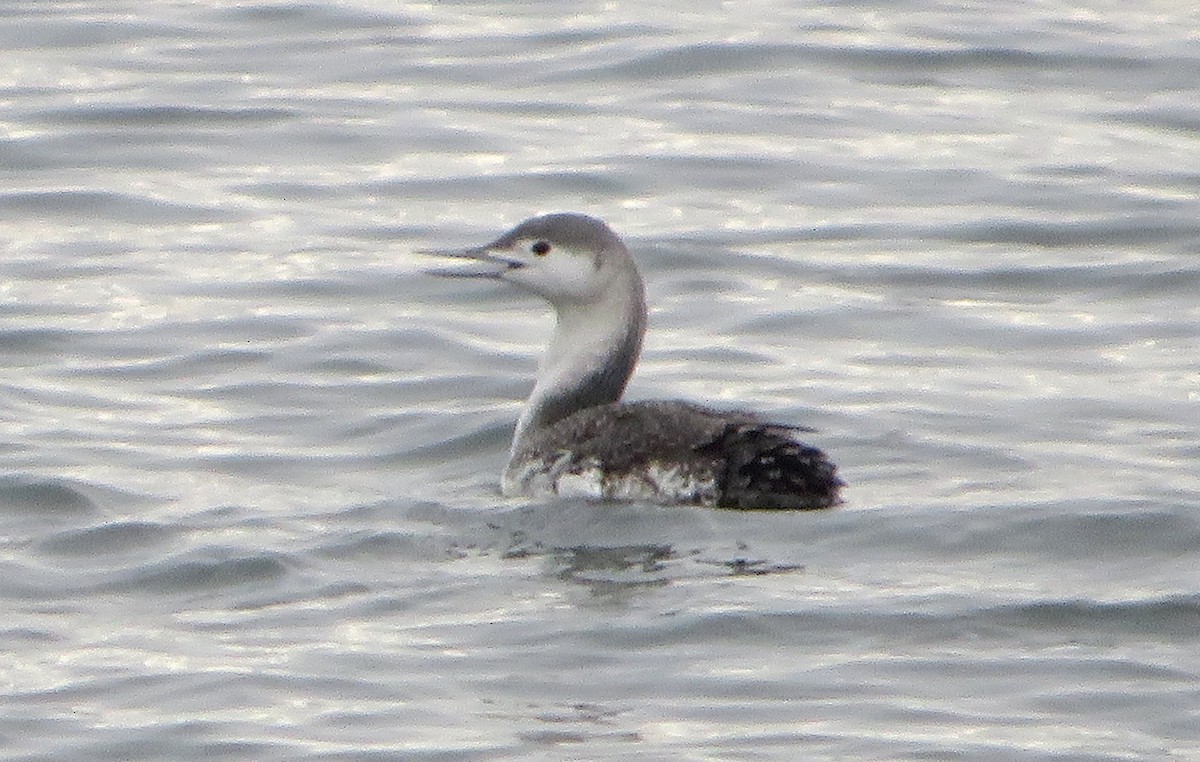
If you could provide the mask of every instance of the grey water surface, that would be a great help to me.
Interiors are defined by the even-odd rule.
[[[748,759],[1200,760],[1200,14],[1187,2],[716,3],[16,0],[0,10],[0,753],[0,760]],[[501,499],[496,487],[509,435],[551,322],[543,304],[499,285],[426,278],[417,248],[480,243],[533,213],[560,210],[597,214],[624,235],[647,276],[652,328],[630,397],[681,397],[811,426],[848,481],[845,506],[823,513],[763,513]]]

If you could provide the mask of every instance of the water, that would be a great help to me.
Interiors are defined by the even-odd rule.
[[[649,4],[133,3],[9,2],[0,16],[0,222],[3,226],[0,375],[0,757],[7,760],[314,759],[1200,759],[1200,478],[1197,473],[1200,204],[1200,17],[1185,4]],[[812,425],[849,482],[844,508],[812,515],[502,501],[496,487],[510,432],[550,322],[541,305],[497,286],[422,278],[414,248],[482,242],[532,213],[565,209],[603,216],[627,239],[643,267],[654,312],[645,356],[629,393],[758,408],[782,420]]]

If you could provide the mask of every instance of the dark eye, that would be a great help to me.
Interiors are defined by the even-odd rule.
[[[531,245],[530,250],[532,253],[538,256],[545,256],[551,249],[551,245],[547,241],[539,240]]]

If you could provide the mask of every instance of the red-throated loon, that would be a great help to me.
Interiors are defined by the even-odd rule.
[[[603,221],[571,212],[529,218],[488,245],[470,249],[424,253],[475,260],[466,268],[431,270],[434,275],[499,279],[513,283],[546,299],[557,313],[556,329],[517,424],[501,484],[504,495],[553,495],[748,509],[817,509],[836,505],[841,484],[834,466],[820,450],[797,441],[793,434],[803,428],[767,422],[752,413],[719,411],[683,401],[619,402],[639,356],[647,319],[642,278],[625,245]]]

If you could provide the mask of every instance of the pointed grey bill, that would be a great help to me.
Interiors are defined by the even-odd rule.
[[[435,268],[423,270],[426,274],[442,277],[488,278],[493,279],[500,278],[505,272],[524,266],[522,262],[508,258],[500,252],[484,247],[476,247],[467,249],[449,250],[417,250],[418,254],[459,259],[472,260],[470,264],[458,267]]]

